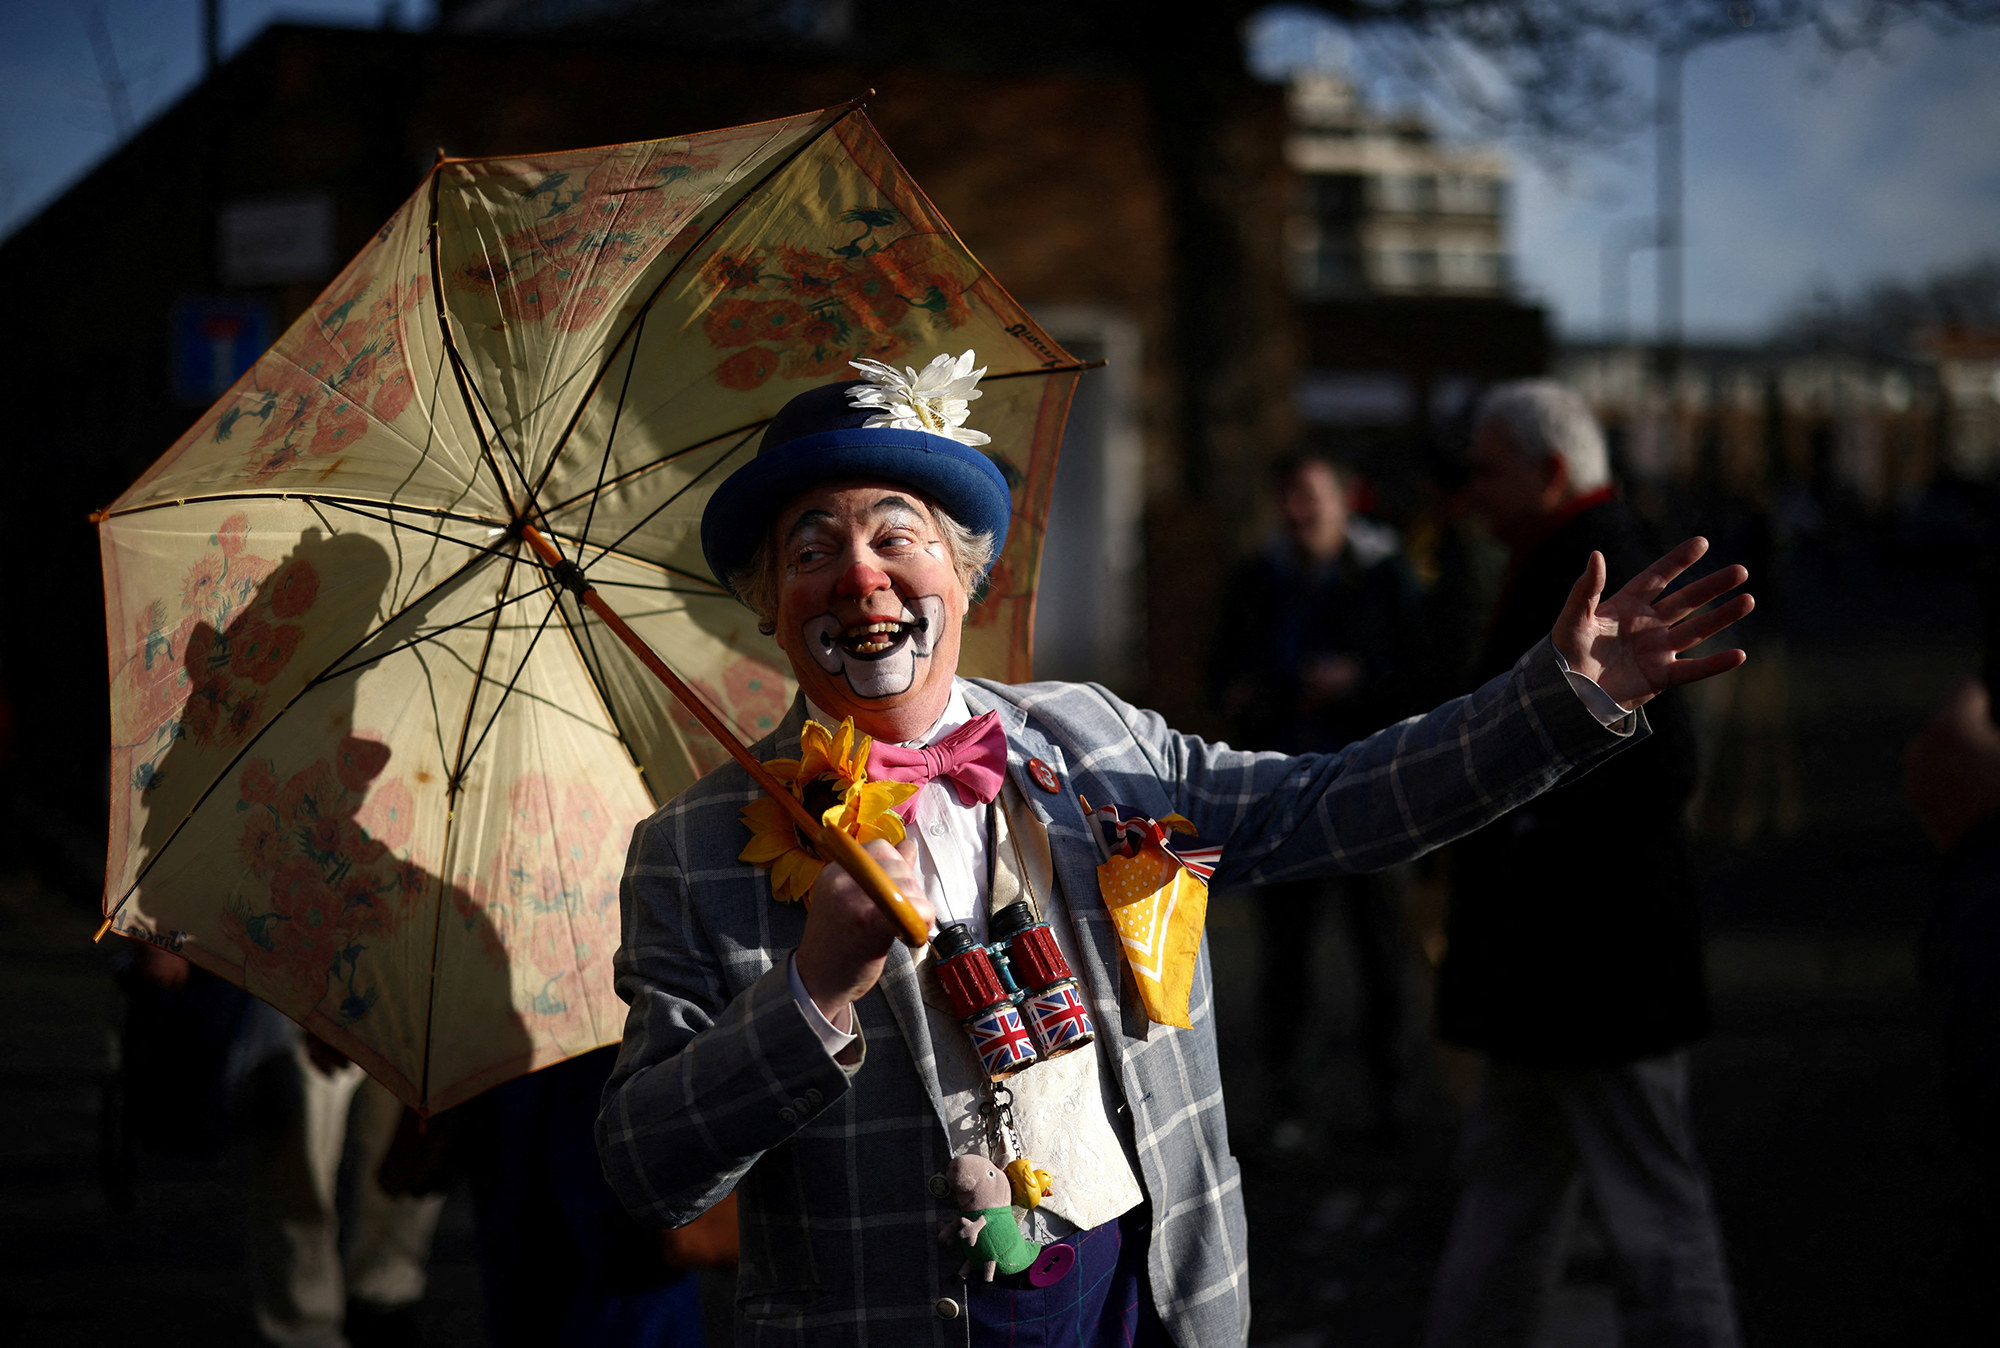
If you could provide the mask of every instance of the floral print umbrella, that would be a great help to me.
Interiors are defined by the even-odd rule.
[[[106,927],[170,948],[271,1003],[347,1054],[420,1112],[436,1112],[513,1076],[619,1039],[624,1015],[610,976],[624,848],[634,824],[724,757],[721,749],[524,542],[524,525],[544,535],[723,719],[751,739],[773,728],[793,694],[781,655],[704,567],[697,530],[706,494],[754,451],[762,423],[796,392],[852,374],[851,358],[920,362],[970,347],[988,367],[979,421],[1016,496],[1012,533],[964,641],[968,670],[1012,679],[1028,674],[1032,594],[1057,443],[1079,366],[984,271],[893,158],[857,105],[689,137],[522,158],[445,160],[273,348],[101,518],[114,735]]]

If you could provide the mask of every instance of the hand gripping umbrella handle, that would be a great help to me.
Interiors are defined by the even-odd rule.
[[[927,925],[879,864],[853,838],[837,828],[826,827],[778,781],[692,689],[617,615],[587,581],[580,567],[565,558],[534,525],[522,523],[521,534],[547,566],[556,581],[572,591],[580,602],[590,608],[659,679],[712,736],[790,816],[817,853],[842,867],[898,926],[901,937],[911,948],[920,948],[929,940]]]
[[[812,837],[814,848],[824,858],[842,867],[897,925],[905,942],[914,949],[920,949],[929,939],[927,925],[877,861],[865,849],[859,841],[839,828],[821,825],[818,834]],[[789,792],[784,792],[784,799],[791,799]]]

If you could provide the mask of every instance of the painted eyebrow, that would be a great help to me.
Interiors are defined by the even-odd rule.
[[[878,499],[868,508],[865,517],[871,523],[886,515],[907,513],[920,524],[923,519],[922,513],[914,503],[899,495],[891,494]],[[822,509],[809,509],[802,512],[786,532],[786,543],[790,542],[809,529],[833,523],[835,518],[832,512]]]
[[[831,512],[820,509],[810,509],[801,513],[788,529],[785,542],[790,542],[807,529],[832,522],[834,517]]]
[[[872,523],[885,515],[908,514],[918,523],[922,523],[924,518],[923,513],[914,503],[903,497],[896,495],[888,495],[875,502],[868,511],[867,517]]]

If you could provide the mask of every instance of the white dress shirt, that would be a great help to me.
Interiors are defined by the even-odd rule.
[[[919,789],[907,832],[918,842],[916,876],[937,915],[931,931],[951,922],[965,923],[983,944],[988,926],[986,909],[987,843],[984,805],[963,806],[952,783],[936,779]],[[829,1052],[837,1054],[856,1038],[834,1026],[807,994],[798,975],[795,955],[788,966],[791,988],[795,999]],[[944,713],[925,734],[907,742],[911,746],[927,745],[973,718],[961,691],[955,685]],[[807,700],[807,713],[826,729],[837,731],[839,723]]]

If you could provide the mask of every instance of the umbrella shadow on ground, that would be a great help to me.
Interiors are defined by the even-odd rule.
[[[141,797],[150,807],[141,840],[149,873],[157,870],[167,911],[206,914],[184,924],[200,934],[181,949],[194,962],[265,1001],[362,1065],[407,1100],[463,1098],[525,1069],[532,1042],[514,1002],[506,944],[479,902],[416,858],[413,795],[387,744],[354,726],[356,673],[313,677],[262,730],[264,698],[297,681],[282,678],[301,646],[326,655],[331,670],[369,634],[390,581],[390,557],[373,538],[311,530],[253,586],[240,582],[188,633],[182,657],[188,695],[168,749],[149,769]],[[432,1012],[449,1003],[484,1010],[479,1070],[433,1071]],[[216,773],[216,751],[233,749],[212,784],[179,782],[181,773]],[[204,852],[186,861],[169,846]],[[175,836],[198,813],[204,825]],[[235,559],[249,556],[239,539]]]

